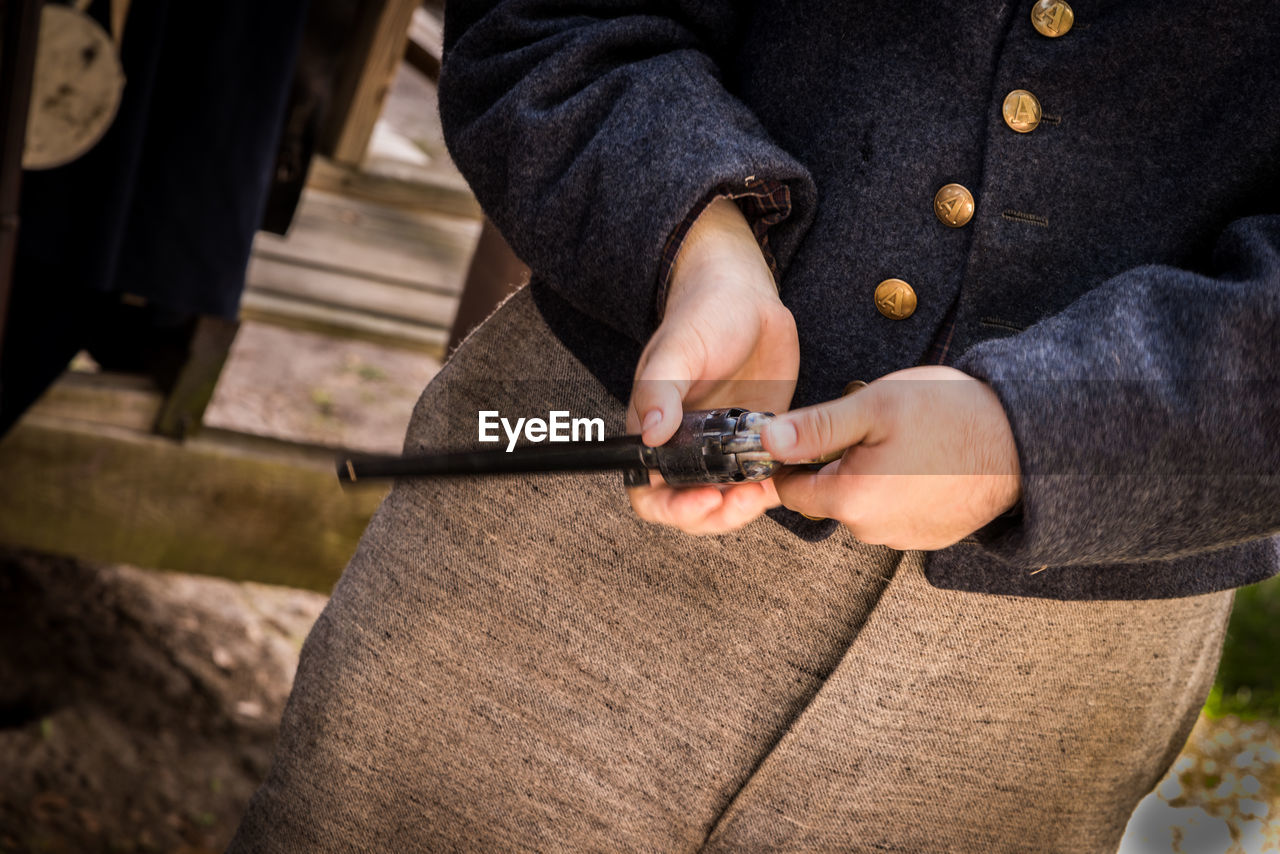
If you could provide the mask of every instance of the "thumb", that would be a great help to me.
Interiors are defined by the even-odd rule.
[[[651,446],[662,445],[677,431],[683,416],[683,401],[693,384],[694,367],[676,351],[658,347],[640,368],[632,388],[631,401],[627,417],[629,431],[641,431],[644,443]]]
[[[843,397],[836,400],[797,410],[779,416],[763,429],[762,438],[765,449],[775,458],[787,463],[811,462],[827,458],[865,440],[874,426],[871,395],[864,394]]]

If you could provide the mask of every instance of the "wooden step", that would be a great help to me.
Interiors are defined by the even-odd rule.
[[[482,216],[481,210],[465,181],[449,163],[438,161],[427,167],[380,158],[369,158],[362,169],[336,163],[328,158],[316,157],[312,163],[308,179],[308,188],[338,194],[349,198],[410,209],[427,210],[449,215],[478,219]]]
[[[340,270],[305,266],[285,260],[256,256],[251,261],[248,274],[250,292],[295,299],[301,302],[345,309],[356,313],[430,327],[448,328],[456,311],[457,295],[422,290],[398,281],[377,279]]]
[[[332,270],[384,280],[394,281],[426,290],[454,294],[459,292],[481,228],[476,220],[361,201],[318,190],[306,190],[287,238],[261,232],[254,241],[254,256],[293,261],[311,268]]]
[[[0,492],[0,543],[92,560],[201,573],[328,591],[342,570],[385,490],[340,488],[333,470],[333,451],[214,432],[182,443],[125,427],[32,411],[0,443],[0,477],[6,485]]]
[[[448,329],[382,317],[343,308],[304,302],[292,297],[280,297],[252,289],[243,296],[241,307],[241,318],[288,328],[353,339],[423,352],[439,359],[443,359],[448,339]]]
[[[263,233],[257,236],[248,270],[241,314],[244,318],[424,351],[442,358],[465,274],[480,231],[480,221],[436,212],[371,203],[309,188],[304,195],[294,224],[286,238]]]

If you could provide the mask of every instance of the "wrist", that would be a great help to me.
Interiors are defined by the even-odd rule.
[[[777,287],[767,261],[747,220],[735,202],[722,196],[714,200],[704,209],[690,228],[672,265],[666,300],[668,314],[674,305],[705,289],[725,289],[737,296],[765,296],[777,300]]]

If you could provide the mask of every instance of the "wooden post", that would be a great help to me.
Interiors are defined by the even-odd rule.
[[[447,353],[452,353],[466,336],[490,316],[502,301],[529,281],[530,269],[518,258],[497,229],[489,220],[485,218],[479,240],[472,258],[450,334]]]
[[[112,0],[110,16],[111,28],[111,34],[115,42],[118,51],[122,49],[122,43],[125,24],[131,0]]]
[[[409,30],[405,56],[405,61],[431,80],[438,83],[441,69],[443,49],[443,29],[442,10],[434,13],[419,7],[413,14]]]
[[[155,433],[177,439],[186,439],[196,434],[202,425],[203,415],[209,403],[239,327],[239,321],[210,316],[201,316],[196,323],[187,358],[166,398],[155,424]]]
[[[0,355],[3,351],[3,339],[16,251],[19,222],[19,202],[27,119],[41,12],[44,0],[0,0],[0,31],[3,41],[0,51],[0,186]]]
[[[363,4],[352,41],[352,47],[336,85],[329,120],[322,143],[322,150],[339,163],[356,166],[361,162],[399,62],[404,58],[410,21],[421,0],[380,0]]]

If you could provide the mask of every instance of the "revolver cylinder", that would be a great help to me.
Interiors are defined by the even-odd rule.
[[[663,446],[645,448],[643,454],[645,465],[658,470],[667,484],[674,485],[733,483],[764,480],[773,475],[782,464],[769,456],[762,446],[760,430],[775,417],[772,413],[751,411],[737,407],[686,412],[677,433]]]

